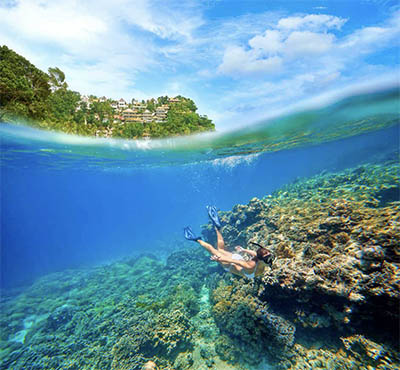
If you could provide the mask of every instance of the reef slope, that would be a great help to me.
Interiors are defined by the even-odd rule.
[[[303,368],[307,357],[317,358],[321,368],[331,368],[328,363],[344,361],[340,368],[374,368],[385,369],[398,368],[393,363],[399,360],[396,351],[399,342],[400,272],[400,241],[399,164],[395,161],[390,163],[363,166],[335,174],[322,174],[309,179],[299,180],[262,199],[253,198],[247,205],[236,205],[231,212],[221,212],[222,233],[229,246],[241,245],[251,249],[251,241],[259,243],[272,251],[275,257],[271,268],[267,267],[263,276],[254,282],[244,283],[233,278],[226,286],[220,285],[214,292],[215,303],[214,310],[222,331],[228,333],[226,341],[251,347],[253,353],[261,353],[261,347],[282,368]],[[241,320],[236,329],[232,328],[233,322],[238,322],[236,316],[243,317],[243,308],[232,308],[237,300],[245,302],[250,320]],[[280,340],[275,344],[262,332],[255,335],[262,328],[270,333],[275,324],[279,327],[274,337]],[[203,231],[204,237],[215,242],[212,227],[206,224]],[[318,352],[313,346],[332,346],[333,352],[327,354],[326,349]],[[247,331],[251,333],[248,339],[241,334]],[[269,328],[261,325],[262,318]]]

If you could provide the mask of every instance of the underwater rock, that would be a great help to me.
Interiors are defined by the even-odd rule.
[[[346,231],[347,229],[346,221],[344,220],[339,216],[335,216],[331,217],[328,217],[322,221],[319,226],[320,229],[326,231],[333,233],[338,233],[342,231]]]
[[[214,362],[213,356],[214,356],[210,349],[206,346],[201,346],[200,351],[200,356],[205,360],[206,366],[210,368],[214,365],[215,361]]]
[[[113,362],[112,360],[111,369],[114,370],[140,370],[146,361],[144,357],[139,354],[137,343],[136,343],[127,335],[123,335],[114,346],[112,350]]]
[[[172,253],[167,259],[165,280],[169,285],[178,283],[180,284],[187,282],[197,292],[199,292],[206,278],[214,273],[218,270],[218,267],[213,264],[205,264],[205,261],[209,261],[209,256],[200,246],[189,250],[184,250]]]
[[[112,370],[140,369],[143,364],[143,358],[151,358],[158,364],[167,366],[171,366],[178,354],[191,348],[191,342],[192,328],[189,319],[184,313],[179,310],[175,310],[156,314],[152,314],[148,311],[133,318],[131,323],[127,328],[127,333],[113,346],[113,355]]]
[[[376,269],[380,269],[384,260],[385,254],[383,249],[379,246],[366,246],[356,253],[356,257],[360,259],[360,266],[362,270],[367,271],[371,271]]]
[[[348,370],[373,370],[362,366],[362,364],[353,357],[349,356],[341,349],[336,350],[334,349],[322,349],[308,348],[299,344],[295,344],[293,351],[293,356],[287,359],[282,360],[276,367],[277,369],[284,370],[310,370],[319,369],[323,370],[327,369]]]
[[[150,326],[153,330],[151,334],[151,351],[156,351],[156,353],[170,357],[172,357],[179,352],[186,350],[190,347],[191,343],[192,328],[188,317],[183,312],[176,310],[171,312],[160,314]]]
[[[329,316],[317,314],[315,312],[307,314],[304,310],[299,310],[295,312],[297,316],[295,322],[297,323],[301,323],[301,325],[305,328],[326,328],[331,326],[332,324],[331,320],[330,320]]]
[[[262,304],[257,298],[253,287],[249,284],[232,280],[228,286],[225,282],[221,282],[212,294],[212,298],[213,306],[212,310],[216,323],[224,335],[217,339],[216,350],[219,355],[228,362],[240,362],[258,364],[263,358],[259,355],[262,353],[271,357],[284,356],[293,344],[294,340],[295,327],[289,321],[278,315],[271,312],[268,307]],[[240,349],[247,349],[239,352],[233,348]]]
[[[261,314],[260,316],[266,325],[269,329],[269,334],[283,351],[287,350],[294,344],[295,334],[295,326],[287,320],[280,316],[269,312],[264,308],[260,310]]]
[[[378,207],[385,207],[389,205],[391,204],[389,203],[395,202],[400,200],[400,186],[391,186],[381,190],[376,193],[376,197],[379,201]]]
[[[342,341],[346,350],[350,353],[366,367],[370,367],[378,369],[393,369],[398,368],[394,363],[396,356],[385,348],[385,346],[381,345],[370,340],[361,335],[354,335],[346,338],[341,338]]]
[[[66,304],[59,307],[53,312],[49,315],[46,321],[46,325],[49,330],[53,330],[53,331],[57,329],[61,326],[66,325],[73,317],[77,310],[77,307]]]
[[[174,367],[172,367],[176,370],[188,370],[193,364],[193,356],[191,352],[181,352],[176,358],[174,363]]]
[[[215,342],[215,348],[216,352],[220,358],[230,364],[235,364],[243,361],[242,356],[240,349],[236,344],[233,339],[231,339],[228,335],[220,334]]]

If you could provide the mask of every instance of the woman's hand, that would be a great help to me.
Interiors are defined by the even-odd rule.
[[[220,258],[220,256],[214,255],[213,254],[210,258],[210,260],[215,261],[217,261],[218,262]]]
[[[242,246],[238,246],[234,248],[236,249],[235,250],[240,253],[243,252],[244,252],[244,248],[240,247]]]

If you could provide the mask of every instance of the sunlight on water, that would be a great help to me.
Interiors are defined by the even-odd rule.
[[[215,166],[220,166],[228,168],[233,168],[240,164],[250,164],[256,160],[259,156],[262,153],[258,153],[256,154],[251,154],[244,156],[233,156],[222,158],[220,158],[212,160],[212,164]]]

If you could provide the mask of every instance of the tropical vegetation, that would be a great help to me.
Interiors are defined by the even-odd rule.
[[[132,138],[151,137],[151,138],[184,135],[200,132],[215,130],[215,126],[209,118],[198,114],[196,105],[193,100],[180,96],[172,100],[167,96],[142,101],[143,109],[153,114],[158,107],[164,107],[167,113],[164,120],[136,121],[125,120],[121,111],[115,106],[116,102],[111,99],[97,97],[93,95],[87,97],[69,89],[64,72],[56,67],[48,69],[48,73],[43,72],[22,56],[5,46],[0,46],[0,122],[22,122],[35,127],[75,134],[90,136]],[[131,103],[127,103],[126,108],[133,108],[134,98]]]

